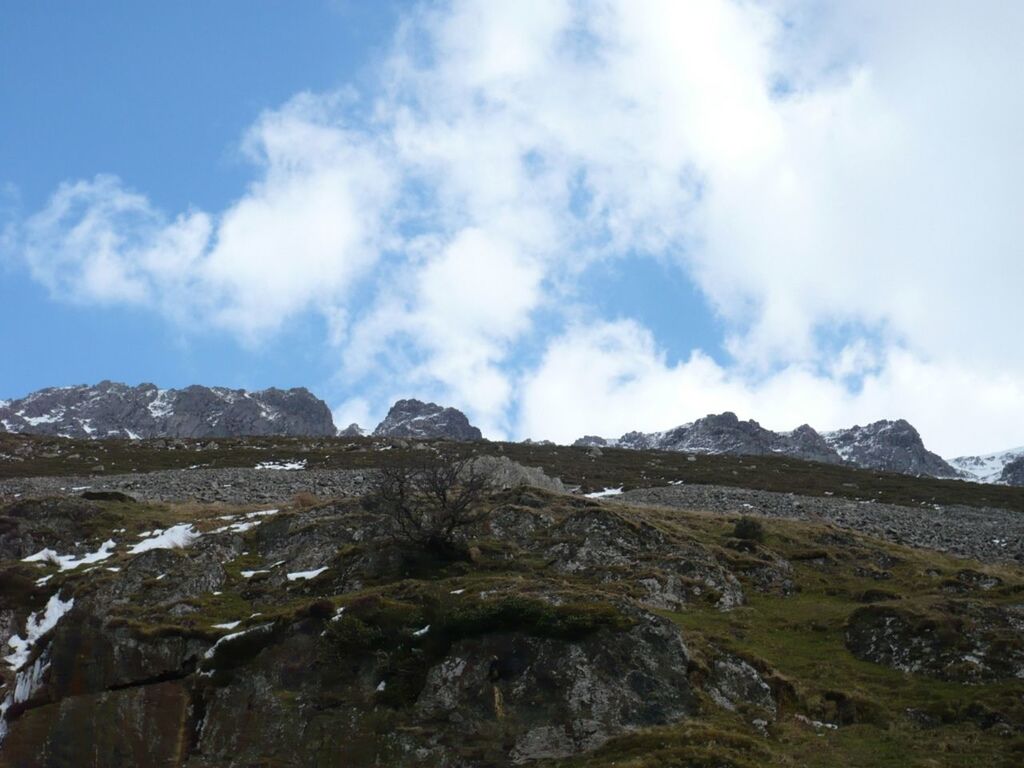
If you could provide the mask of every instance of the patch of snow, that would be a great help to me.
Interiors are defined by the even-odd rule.
[[[63,417],[65,408],[59,406],[55,411],[41,416],[35,417],[25,416],[23,412],[16,414],[23,418],[26,422],[32,426],[37,426],[41,424],[49,424],[58,422]]]
[[[106,569],[107,571],[116,573],[121,571],[121,567],[107,567]]]
[[[268,461],[259,463],[254,467],[259,470],[286,470],[290,471],[299,470],[304,470],[306,466],[306,459],[288,462],[280,461]]]
[[[160,419],[170,415],[173,411],[173,406],[167,396],[169,391],[165,390],[158,390],[155,398],[148,404],[147,408],[153,418]]]
[[[129,551],[130,555],[156,549],[166,549],[183,548],[192,544],[200,535],[191,524],[179,524],[162,531],[155,531],[151,536],[136,544]]]
[[[325,566],[315,570],[288,573],[286,578],[290,581],[301,580],[306,580],[314,578],[329,569]]]
[[[378,692],[384,692],[386,688],[386,681],[381,681],[376,688],[377,693]]]
[[[112,556],[112,551],[116,545],[113,540],[106,540],[96,552],[89,553],[77,559],[74,555],[60,555],[51,549],[46,548],[23,559],[22,562],[32,562],[51,563],[58,566],[61,571],[72,570],[81,565],[99,562]]]
[[[248,522],[238,522],[215,529],[210,533],[219,533],[227,531],[231,531],[237,533],[242,533],[257,527],[262,521],[257,518],[273,515],[278,513],[279,509],[271,509],[269,510],[259,511],[248,513],[244,516]],[[219,519],[234,520],[234,516],[223,516]]]
[[[332,623],[333,622],[340,620],[344,613],[345,609],[344,605],[336,610],[334,615],[331,619]]]
[[[269,570],[263,569],[259,569],[257,570],[244,570],[240,572],[242,577],[247,579],[251,578],[256,575],[260,574],[269,573]]]
[[[45,585],[53,576],[53,574],[51,574],[40,578],[36,580],[36,585],[41,586]]]
[[[429,632],[430,626],[429,624],[424,627],[418,630],[413,631],[412,634],[415,637],[421,637],[425,635]]]
[[[253,632],[261,631],[265,631],[271,627],[268,623],[239,632],[226,635],[218,639],[204,654],[204,659],[212,659],[218,646],[224,643]]]
[[[42,636],[55,627],[58,622],[74,605],[74,598],[70,598],[66,601],[61,600],[58,592],[51,596],[41,616],[37,612],[33,612],[26,620],[25,633],[24,637],[15,635],[9,639],[8,644],[14,651],[4,658],[13,671],[19,671],[27,661],[33,644]]]
[[[606,488],[601,491],[585,494],[586,498],[600,498],[618,495],[623,493],[623,487],[615,488]]]
[[[459,589],[453,590],[449,594],[455,595],[459,595],[463,594],[466,590],[463,588]]]
[[[141,436],[126,428],[124,430],[130,440],[142,440]]]
[[[168,575],[165,573],[159,574],[156,578],[157,581],[163,580]]]
[[[240,625],[241,621],[237,621],[229,622],[218,624],[213,625],[214,628],[231,630],[234,629]]]

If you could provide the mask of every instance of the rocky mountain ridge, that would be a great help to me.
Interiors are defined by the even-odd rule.
[[[78,438],[188,438],[263,436],[297,436],[382,437],[414,439],[482,440],[482,434],[459,409],[413,399],[398,400],[372,432],[354,423],[336,430],[328,406],[305,389],[246,391],[215,387],[193,386],[178,390],[143,384],[136,387],[105,381],[97,385],[43,389],[17,400],[0,400],[0,431]],[[708,454],[775,455],[830,464],[848,464],[862,468],[930,477],[1024,486],[1024,471],[1009,465],[1024,455],[1024,448],[985,455],[959,457],[948,462],[926,448],[917,430],[904,419],[881,421],[820,434],[807,423],[789,432],[771,431],[753,420],[742,421],[732,412],[710,415],[668,430],[648,433],[631,431],[614,440],[588,434],[574,442],[575,446],[620,448]]]
[[[789,432],[777,432],[764,428],[755,420],[742,421],[732,412],[711,415],[666,431],[647,433],[634,431],[612,440],[588,435],[574,442],[576,446],[616,447],[638,450],[656,450],[711,454],[764,455],[782,455],[804,460],[833,464],[848,463],[863,468],[940,478],[958,478],[964,476],[940,457],[926,449],[917,430],[905,420],[885,420],[822,434],[805,424]]]
[[[194,385],[181,389],[161,389],[149,383],[133,386],[104,380],[98,384],[43,389],[20,399],[0,403],[0,431],[80,438],[197,438],[237,436],[294,435],[323,436],[336,434],[329,407],[303,387],[284,390],[272,388],[254,392],[242,390]]]

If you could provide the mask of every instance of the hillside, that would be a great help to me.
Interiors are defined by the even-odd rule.
[[[102,460],[122,470],[201,459],[237,468],[91,474],[83,487],[71,472],[97,456],[23,458],[38,478],[15,479],[9,466],[0,490],[0,632],[10,638],[0,764],[43,766],[45,754],[117,754],[137,766],[291,765],[572,766],[920,766],[1017,765],[1024,754],[1024,571],[997,548],[978,562],[906,544],[907,532],[894,527],[892,513],[955,519],[994,508],[859,504],[850,493],[946,494],[943,499],[1000,491],[1006,526],[1024,509],[1017,489],[874,474],[832,465],[612,450],[479,444],[514,469],[510,454],[594,491],[612,486],[603,500],[515,485],[547,480],[523,470],[483,497],[480,517],[448,555],[408,546],[388,535],[388,519],[363,501],[375,470],[454,445],[363,438],[314,442],[271,440],[220,444],[111,441]],[[52,440],[8,435],[2,453],[25,448],[52,454]],[[99,492],[124,477],[141,500]],[[753,490],[800,483],[812,496]],[[157,496],[198,498],[204,486],[221,501],[157,501]],[[56,442],[78,452],[99,444]],[[113,718],[132,725],[118,730],[102,727]]]

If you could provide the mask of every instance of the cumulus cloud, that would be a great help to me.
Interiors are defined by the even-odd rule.
[[[866,2],[835,7],[805,0],[677,2],[662,0],[494,2],[456,0],[412,9],[402,23],[372,94],[303,94],[258,119],[243,143],[258,175],[222,212],[187,211],[173,218],[111,176],[64,184],[45,209],[19,226],[20,248],[32,273],[55,293],[81,302],[152,304],[177,320],[211,322],[251,342],[307,310],[325,317],[349,390],[343,412],[372,416],[395,394],[420,394],[465,407],[490,435],[572,437],[575,433],[663,427],[727,407],[779,427],[806,420],[822,427],[895,415],[918,420],[935,444],[972,450],[1021,441],[1024,398],[1014,380],[1024,374],[1024,356],[1016,339],[1024,314],[1016,295],[1024,274],[1018,241],[1024,156],[1018,150],[1024,98],[1009,74],[1020,69],[1024,8],[1016,4]],[[656,258],[689,274],[726,326],[727,365],[696,349],[679,365],[667,365],[660,341],[630,322],[581,328],[571,318],[590,317],[576,280],[597,262],[626,256]]]
[[[730,409],[744,418],[755,416],[765,427],[787,431],[807,422],[824,431],[882,418],[906,418],[918,427],[930,447],[946,456],[982,452],[992,445],[1010,446],[1020,442],[1021,424],[1015,416],[1024,397],[1024,382],[1009,373],[994,375],[953,364],[927,362],[902,349],[891,349],[855,389],[847,386],[840,377],[796,362],[757,379],[723,367],[699,351],[683,361],[672,365],[650,332],[631,320],[572,327],[551,341],[540,364],[522,380],[522,429],[531,436],[569,442],[587,433],[616,438],[629,430],[655,431]],[[847,351],[856,357],[855,343]]]
[[[381,160],[379,145],[345,129],[333,109],[336,99],[300,95],[278,110],[264,114],[245,137],[244,148],[261,175],[238,200],[217,215],[193,210],[171,219],[113,175],[62,184],[44,208],[19,226],[17,245],[33,276],[56,296],[83,303],[126,303],[156,307],[181,323],[210,322],[252,342],[310,306],[329,309],[343,300],[355,279],[372,265],[381,251],[382,218],[394,184],[392,170]]]

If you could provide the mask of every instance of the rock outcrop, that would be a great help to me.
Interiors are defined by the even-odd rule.
[[[1006,464],[1002,470],[999,480],[1004,484],[1016,486],[1024,486],[1024,455]]]
[[[882,420],[862,427],[856,426],[824,434],[825,441],[844,459],[860,467],[904,474],[942,478],[955,478],[961,475],[938,455],[926,449],[918,431],[904,419],[894,421]]]
[[[466,416],[460,411],[454,408],[440,406],[434,403],[427,403],[414,399],[397,400],[384,419],[373,432],[374,436],[419,439],[436,439],[440,438],[458,441],[473,441],[483,439],[479,429],[471,425]]]
[[[192,386],[182,389],[160,389],[151,383],[134,386],[105,381],[93,386],[79,386],[44,389],[0,406],[0,430],[79,438],[196,438],[285,435],[302,436],[331,436],[336,433],[329,407],[304,388],[282,390],[274,388],[253,392],[216,387]]]

